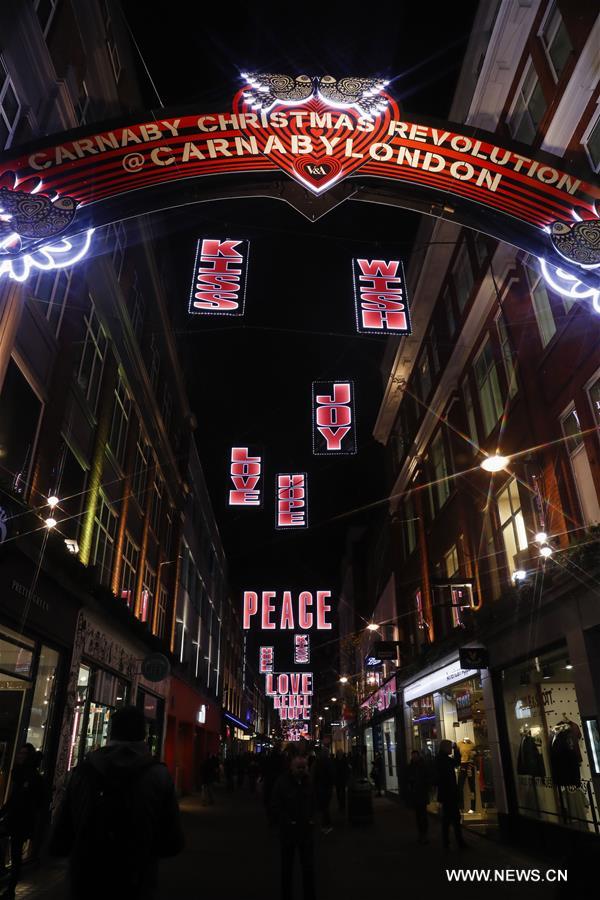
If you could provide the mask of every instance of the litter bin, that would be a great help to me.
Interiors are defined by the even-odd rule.
[[[348,815],[350,824],[367,824],[373,821],[372,786],[370,782],[367,778],[360,778],[355,780],[349,785],[348,802]]]

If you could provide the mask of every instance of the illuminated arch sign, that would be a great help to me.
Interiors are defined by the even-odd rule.
[[[549,263],[598,286],[598,274],[581,267],[600,265],[599,236],[595,206],[600,190],[563,167],[563,160],[499,138],[466,126],[409,119],[376,79],[247,74],[228,111],[189,110],[77,130],[2,154],[0,165],[0,274],[23,280],[31,269],[71,264],[87,252],[92,228],[139,214],[220,197],[275,196],[288,201],[314,220],[353,194],[372,202],[390,203],[447,218],[488,233],[546,259]],[[577,216],[587,224],[577,228]]]

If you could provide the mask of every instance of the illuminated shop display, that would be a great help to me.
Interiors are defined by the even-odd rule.
[[[281,473],[276,476],[277,499],[276,504],[276,529],[308,528],[307,488],[307,478],[306,473],[287,474]]]
[[[467,135],[452,124],[408,121],[383,81],[369,78],[274,74],[247,75],[229,110],[143,116],[117,125],[86,125],[76,131],[39,140],[25,151],[13,146],[0,159],[0,274],[23,280],[32,269],[74,264],[87,251],[92,229],[142,214],[219,196],[219,178],[226,178],[226,196],[235,196],[237,176],[244,196],[269,193],[284,174],[318,196],[349,178],[378,179],[378,202],[395,201],[395,186],[401,186],[402,206],[422,211],[424,201],[435,211],[545,259],[548,266],[561,268],[596,290],[598,275],[584,267],[598,264],[598,219],[594,204],[600,196],[598,188],[563,170],[564,160],[509,141],[498,144],[497,135],[469,128]],[[197,268],[190,304],[193,313],[243,314],[248,241],[212,237],[199,242]],[[314,219],[304,196],[285,198]],[[210,254],[210,242],[220,247],[218,254]],[[573,223],[574,211],[583,222]]]
[[[230,475],[233,487],[229,492],[229,506],[248,506],[261,507],[263,500],[263,494],[261,481],[262,475],[262,456],[253,452],[247,447],[235,447],[231,448]]]
[[[411,327],[403,265],[400,260],[385,261],[380,259],[370,260],[358,258],[353,260],[353,270],[356,320],[358,333],[371,333],[405,335],[411,334]]]
[[[310,636],[307,634],[296,634],[294,637],[294,664],[310,664]]]
[[[352,381],[319,381],[313,383],[313,454],[318,455],[350,455],[357,453],[356,427],[354,403],[354,386]]]
[[[276,591],[264,591],[260,594],[254,591],[245,591],[243,597],[243,629],[251,629],[253,617],[258,615],[262,630],[309,630],[314,627],[318,630],[332,630],[332,624],[328,617],[331,611],[330,597],[332,591],[317,591],[315,597],[311,591],[302,591],[296,596],[290,591],[283,591],[280,596]]]
[[[249,250],[249,240],[215,239],[203,239],[198,241],[195,260],[192,286],[190,295],[189,312],[194,314],[242,316],[244,314]]]
[[[271,646],[262,646],[259,650],[259,674],[265,674],[272,673],[274,666],[274,648]]]

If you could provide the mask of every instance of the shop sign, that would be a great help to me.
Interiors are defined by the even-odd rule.
[[[382,668],[383,664],[383,660],[379,656],[373,655],[367,655],[365,658],[365,668],[369,670],[377,670]]]
[[[283,591],[279,597],[277,591],[264,591],[260,593],[253,591],[243,591],[243,627],[246,631],[251,628],[252,620],[260,611],[261,629],[266,630],[289,630],[293,631],[297,628],[307,631],[316,626],[317,630],[332,630],[332,624],[327,615],[331,612],[331,606],[327,601],[331,596],[331,591],[316,591],[316,601],[311,591],[301,591],[295,599],[292,591]]]
[[[165,680],[170,674],[170,663],[167,657],[160,653],[152,653],[145,658],[142,662],[141,673],[146,680],[150,682],[159,682]]]
[[[303,528],[308,528],[307,507],[307,473],[286,474],[282,473],[276,476],[277,493],[276,508],[276,529],[283,530]]]
[[[249,250],[249,240],[215,239],[201,239],[197,245],[194,272],[189,305],[189,312],[193,314],[244,316]]]
[[[206,724],[206,716],[207,706],[203,703],[198,710],[196,720],[198,724]]]
[[[294,637],[294,663],[302,665],[310,663],[310,636],[307,634],[296,634]]]
[[[457,718],[459,722],[463,722],[472,719],[472,695],[470,691],[466,690],[459,693],[455,696],[455,700],[457,712]]]
[[[450,684],[474,677],[479,674],[479,670],[475,669],[463,669],[458,659],[442,668],[428,674],[404,687],[404,698],[406,702],[416,699],[426,694],[430,694],[440,690]]]
[[[353,260],[355,307],[357,329],[358,333],[404,335],[411,335],[411,327],[403,263],[399,260],[384,261],[380,259],[370,260],[358,258]]]
[[[353,381],[318,381],[313,383],[313,454],[318,455],[356,455],[357,449]]]
[[[261,487],[262,465],[262,456],[254,451],[252,454],[249,447],[232,447],[230,462],[230,475],[233,487],[229,492],[229,506],[249,506],[258,507],[262,506],[262,491]]]
[[[374,654],[382,660],[395,660],[398,655],[398,651],[399,643],[395,641],[376,641],[373,645]]]
[[[375,714],[386,710],[396,705],[397,701],[397,691],[396,678],[394,677],[383,685],[373,694],[361,704],[361,713],[369,718]]]
[[[459,661],[462,668],[467,669],[485,669],[489,668],[489,653],[487,648],[483,647],[465,647],[459,649]]]
[[[262,646],[259,650],[259,674],[273,673],[274,663],[274,647],[270,646]]]

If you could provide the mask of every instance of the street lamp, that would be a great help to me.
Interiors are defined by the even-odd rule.
[[[545,544],[548,539],[548,534],[544,531],[540,531],[535,534],[534,538],[534,542],[541,544]]]
[[[379,625],[373,622],[371,622],[366,626],[367,630],[371,631],[375,631],[379,630]]]
[[[343,684],[344,684],[348,683],[348,679],[346,676],[342,676],[339,678],[339,682]]]
[[[52,496],[49,496],[47,501],[49,506],[52,508],[56,507],[59,503],[60,502],[58,497],[54,495],[50,495]]]
[[[334,696],[335,697],[331,697],[331,702],[337,702],[337,698]]]
[[[553,552],[552,548],[548,545],[545,545],[540,548],[540,555],[544,558],[546,559],[552,556]]]
[[[57,524],[57,520],[51,516],[45,519],[45,523],[46,527],[50,530],[54,528]]]
[[[510,461],[509,457],[503,456],[498,454],[494,454],[487,457],[480,463],[480,467],[484,470],[490,473],[496,473],[506,468]]]

